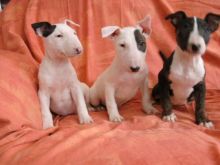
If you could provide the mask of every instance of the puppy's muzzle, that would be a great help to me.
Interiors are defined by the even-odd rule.
[[[138,66],[134,67],[130,67],[131,71],[134,72],[138,72],[140,69],[140,67]]]

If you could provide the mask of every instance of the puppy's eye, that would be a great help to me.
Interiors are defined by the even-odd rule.
[[[125,48],[125,44],[120,44],[120,47]]]
[[[56,37],[61,38],[64,36],[60,34],[59,34],[57,35],[56,36]]]

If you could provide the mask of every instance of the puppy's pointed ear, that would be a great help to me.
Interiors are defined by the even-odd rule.
[[[76,23],[69,19],[65,19],[64,21],[64,25],[65,24],[69,25],[67,24],[69,23],[75,26],[80,27],[80,25]]]
[[[176,11],[178,12],[169,15],[165,17],[166,20],[170,20],[174,27],[178,27],[177,26],[180,20],[187,18],[187,14],[186,16],[185,12],[181,11]]]
[[[143,34],[147,37],[151,34],[152,30],[151,25],[151,16],[149,15],[147,15],[144,19],[138,22],[138,25],[141,29]]]
[[[217,30],[220,22],[220,15],[218,15],[213,13],[209,13],[205,16],[204,20],[208,23],[210,31],[213,32]]]
[[[34,23],[31,25],[36,34],[43,37],[47,37],[48,36],[55,30],[56,26],[57,25],[52,25],[48,22],[36,22],[38,23]]]
[[[110,37],[108,38],[114,39],[120,35],[120,27],[116,26],[105,26],[107,27],[103,27],[101,30],[102,38],[103,38]]]

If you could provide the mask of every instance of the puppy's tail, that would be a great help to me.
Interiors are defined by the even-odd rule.
[[[159,54],[165,64],[166,60],[167,62],[167,58],[165,54],[161,51],[159,51]]]

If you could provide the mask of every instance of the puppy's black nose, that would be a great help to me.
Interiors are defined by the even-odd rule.
[[[135,67],[130,67],[131,71],[134,72],[138,72],[140,68],[139,66]]]
[[[80,54],[81,52],[82,51],[78,48],[75,49],[76,53],[76,54]]]
[[[192,44],[192,51],[194,52],[198,52],[201,46],[202,45],[196,44]]]

